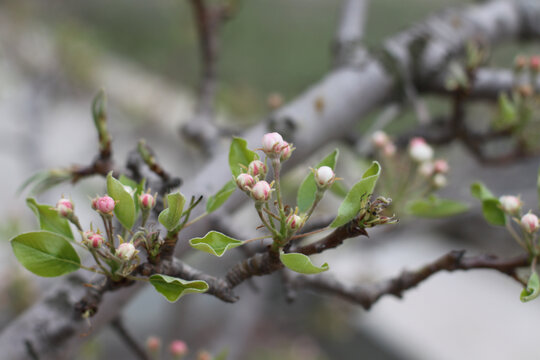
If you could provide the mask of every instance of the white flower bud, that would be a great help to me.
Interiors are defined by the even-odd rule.
[[[433,184],[434,187],[438,189],[439,188],[445,187],[447,184],[447,179],[445,175],[441,174],[436,174],[433,178],[432,180]]]
[[[280,159],[282,162],[288,160],[290,157],[294,149],[291,144],[290,144],[285,141],[283,141],[282,148],[281,152]]]
[[[255,183],[255,182],[254,178],[250,175],[245,173],[241,173],[236,179],[236,183],[239,188],[244,191],[248,191],[252,188]]]
[[[434,162],[434,170],[436,173],[440,173],[444,174],[448,173],[449,169],[450,169],[447,161],[443,159],[439,159]]]
[[[116,256],[126,261],[130,260],[134,258],[138,252],[132,243],[128,242],[120,244],[116,250]]]
[[[519,213],[520,210],[522,206],[522,202],[519,198],[515,196],[506,195],[500,197],[499,200],[503,211],[511,215]]]
[[[394,143],[390,142],[383,147],[382,152],[383,156],[388,157],[392,157],[395,155],[396,151],[396,147]]]
[[[264,153],[271,158],[275,158],[281,156],[281,152],[284,144],[282,143],[284,142],[282,136],[276,132],[271,132],[273,133],[268,133],[263,136],[262,143],[263,147],[262,148]]]
[[[409,154],[412,160],[418,162],[422,162],[427,161],[432,159],[433,155],[433,149],[428,145],[424,139],[420,137],[416,137],[410,141],[409,150]]]
[[[271,188],[267,181],[260,181],[255,184],[251,190],[251,194],[253,198],[257,201],[263,202],[267,201],[270,198]]]
[[[326,166],[322,166],[316,170],[314,175],[318,187],[323,189],[328,187],[332,185],[332,184],[335,180],[335,174],[331,167]]]
[[[248,174],[252,176],[253,177],[258,176],[260,180],[261,179],[264,179],[266,175],[267,171],[267,167],[264,162],[263,162],[259,160],[253,160],[248,166]]]
[[[390,143],[390,140],[387,134],[383,131],[377,131],[372,134],[371,139],[372,142],[375,147],[380,149],[384,149],[385,146]]]
[[[426,162],[421,163],[419,167],[418,168],[418,173],[427,178],[430,178],[434,173],[435,172],[435,168],[434,164],[430,161],[426,161]]]
[[[286,222],[287,227],[292,230],[296,230],[302,226],[303,218],[295,214],[292,214],[287,217]]]
[[[520,223],[523,230],[528,233],[531,234],[537,231],[539,227],[538,218],[537,216],[529,212],[522,217]]]
[[[72,201],[63,198],[58,201],[56,205],[56,209],[59,214],[64,217],[66,217],[73,213],[74,206],[72,202]]]

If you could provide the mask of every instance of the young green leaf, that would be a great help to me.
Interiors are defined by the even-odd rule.
[[[244,138],[235,137],[232,141],[230,148],[229,155],[229,165],[232,173],[235,178],[240,174],[244,172],[242,169],[241,165],[244,165],[247,169],[247,167],[251,161],[260,159],[257,153],[248,149],[247,146],[247,142]]]
[[[26,202],[28,206],[35,214],[38,219],[40,225],[40,229],[56,233],[61,235],[65,237],[70,240],[75,240],[70,226],[68,220],[60,215],[52,206],[43,204],[38,204],[34,198],[27,198]]]
[[[310,172],[304,179],[298,190],[297,197],[297,205],[300,212],[305,212],[311,207],[315,200],[317,188],[313,172]],[[317,164],[315,168],[317,169],[322,166],[328,166],[334,170],[339,154],[339,150],[335,149],[332,153],[327,156]]]
[[[476,182],[471,185],[471,192],[472,196],[478,199],[483,201],[483,200],[495,198],[493,194],[483,183],[479,182]]]
[[[180,220],[184,206],[185,202],[185,198],[180,192],[176,192],[167,195],[167,205],[168,207],[161,212],[158,217],[158,221],[169,231],[172,231],[178,224]]]
[[[236,185],[235,181],[231,180],[225,184],[217,193],[209,197],[206,206],[206,212],[210,213],[216,210],[224,204],[225,202],[232,194],[236,189]]]
[[[110,172],[107,177],[107,194],[117,202],[114,209],[114,213],[121,224],[127,229],[131,229],[135,223],[136,217],[136,210],[135,203],[131,194],[125,189],[123,184],[112,176],[112,172]]]
[[[144,178],[138,183],[122,174],[119,178],[120,183],[133,189],[134,191],[133,196],[133,200],[135,205],[135,209],[136,215],[139,211],[139,201],[138,199],[140,195],[144,192],[145,188],[146,179]]]
[[[326,271],[330,268],[326,262],[320,267],[315,266],[311,261],[309,257],[303,254],[299,253],[286,253],[280,252],[280,258],[281,262],[289,269],[299,273],[308,274],[314,274]]]
[[[39,231],[20,234],[10,240],[13,251],[17,259],[24,267],[38,276],[47,277],[55,277],[75,271],[80,268],[80,258],[68,240],[59,234],[47,231]]]
[[[202,238],[194,238],[190,240],[190,245],[197,249],[214,255],[220,257],[228,250],[242,245],[244,243],[242,241],[229,237],[221,233],[215,231],[211,231]]]
[[[199,280],[189,281],[161,274],[155,274],[149,277],[150,282],[158,292],[164,296],[169,302],[175,302],[183,295],[191,293],[203,293],[207,291],[209,287],[207,283],[204,281]]]
[[[435,196],[431,196],[426,199],[419,199],[409,202],[406,207],[406,211],[410,214],[418,217],[433,218],[447,217],[462,213],[468,210],[469,206],[467,204],[452,200],[439,198]]]
[[[330,225],[330,227],[338,227],[343,225],[352,220],[365,205],[369,199],[373,192],[381,171],[381,168],[378,162],[374,161],[370,167],[366,171],[363,175],[361,180],[354,185],[348,193],[338,210],[338,214],[335,220]]]
[[[349,190],[347,188],[343,183],[342,181],[335,181],[330,188],[330,191],[335,195],[342,198],[345,198]]]
[[[503,226],[506,224],[506,217],[504,211],[501,209],[499,200],[495,198],[487,199],[482,201],[482,208],[483,214],[486,220],[490,223],[494,225]]]
[[[523,302],[527,302],[532,300],[536,298],[540,295],[540,280],[536,271],[532,272],[528,281],[526,288],[523,289],[520,296],[520,300]]]

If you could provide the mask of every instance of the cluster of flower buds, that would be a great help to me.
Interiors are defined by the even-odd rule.
[[[374,145],[375,149],[381,153],[383,157],[393,157],[396,152],[396,146],[385,132],[379,130],[373,133],[371,137],[372,144]]]
[[[357,224],[362,226],[366,228],[384,224],[393,224],[399,222],[395,215],[389,216],[383,215],[383,213],[387,207],[391,205],[392,199],[383,197],[379,197],[372,201],[368,201],[363,209],[359,213],[357,220]]]
[[[447,180],[446,175],[450,169],[448,162],[443,159],[439,159],[433,160],[433,149],[424,139],[420,137],[412,138],[409,145],[409,155],[413,161],[419,163],[418,169],[418,173],[425,178],[430,180],[432,186],[436,189],[442,188],[447,185]]]
[[[109,196],[105,195],[106,196],[98,197],[92,199],[92,208],[98,212],[102,215],[106,215],[108,216],[112,215],[112,213],[116,205],[116,203],[114,199]]]
[[[516,71],[520,71],[525,70],[528,66],[531,71],[535,73],[536,73],[540,72],[540,55],[534,55],[529,57],[522,55],[518,55],[515,59],[514,66]]]
[[[274,159],[278,159],[281,161],[286,161],[291,155],[294,149],[291,144],[283,140],[282,136],[276,132],[264,134],[262,141],[262,150],[269,158]]]

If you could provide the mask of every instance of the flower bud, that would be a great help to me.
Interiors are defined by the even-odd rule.
[[[142,209],[145,210],[149,210],[153,208],[155,206],[156,202],[155,197],[148,193],[144,193],[139,196],[139,203]]]
[[[264,153],[268,156],[272,158],[276,158],[280,156],[282,151],[283,143],[283,139],[280,134],[276,132],[271,132],[273,133],[268,133],[263,136],[262,143],[263,147],[262,148]]]
[[[170,352],[174,357],[179,358],[187,354],[188,350],[186,343],[180,340],[176,340],[172,342],[171,343],[169,347]]]
[[[409,154],[412,160],[418,162],[422,162],[427,161],[432,159],[433,155],[433,149],[428,145],[424,139],[420,137],[416,137],[411,140],[409,146]]]
[[[522,84],[517,87],[517,89],[518,93],[524,98],[528,98],[532,96],[534,94],[534,90],[531,85],[527,84]]]
[[[197,360],[212,360],[212,357],[210,353],[204,350],[201,350],[197,355]]]
[[[291,230],[297,230],[302,226],[303,222],[303,218],[295,214],[292,214],[287,217],[286,222],[287,227]]]
[[[161,342],[160,338],[153,336],[151,336],[147,338],[146,345],[147,349],[151,352],[156,353],[161,347]]]
[[[120,244],[116,250],[116,255],[120,258],[126,261],[133,259],[138,252],[133,244],[129,242],[125,243]]]
[[[388,136],[385,132],[381,131],[377,131],[372,134],[371,139],[372,142],[375,147],[380,149],[384,149],[384,147],[390,143],[390,140]]]
[[[251,175],[245,173],[241,173],[236,179],[236,183],[239,188],[244,191],[248,191],[252,188],[255,183],[255,181]]]
[[[283,145],[282,147],[280,159],[282,162],[288,160],[292,154],[292,152],[294,149],[288,142],[284,141],[283,140]]]
[[[97,233],[94,234],[88,237],[88,243],[91,247],[95,248],[99,248],[103,244],[104,240],[103,236]]]
[[[56,205],[56,209],[59,214],[64,217],[66,217],[73,213],[74,206],[72,202],[68,199],[63,198],[58,201]]]
[[[439,159],[434,162],[434,172],[442,174],[444,174],[448,173],[449,169],[449,166],[447,161],[443,159]]]
[[[537,231],[539,227],[538,221],[538,217],[535,215],[529,212],[522,217],[520,223],[523,230],[528,233],[531,234]]]
[[[515,196],[505,195],[506,196],[501,196],[499,199],[501,206],[502,210],[507,213],[513,215],[519,213],[520,210],[522,206],[522,202],[519,198]]]
[[[261,179],[264,179],[267,173],[267,168],[266,164],[259,160],[253,160],[248,166],[248,174],[252,176],[253,177],[258,176],[260,180]]]
[[[514,66],[515,70],[521,71],[522,70],[525,68],[529,61],[527,57],[523,55],[517,55],[514,61]]]
[[[540,56],[538,55],[534,56],[531,56],[530,59],[530,67],[533,72],[537,72],[540,71]]]
[[[396,151],[396,146],[391,142],[390,142],[384,146],[382,150],[383,156],[388,157],[392,157],[395,155]]]
[[[266,201],[270,198],[271,188],[269,184],[265,181],[264,180],[256,183],[251,190],[251,196],[257,201],[265,202]]]
[[[322,166],[316,170],[314,176],[315,174],[315,179],[318,187],[322,189],[326,188],[332,185],[335,180],[335,174],[331,167],[326,166]]]
[[[433,175],[435,171],[435,167],[434,163],[430,161],[426,161],[426,162],[421,163],[419,167],[418,168],[418,173],[423,176],[427,178],[429,178]]]
[[[439,188],[445,187],[447,184],[447,180],[446,176],[440,173],[439,173],[435,175],[432,180],[433,186],[438,189]]]
[[[106,195],[93,200],[92,203],[93,208],[98,211],[104,214],[111,214],[115,207],[115,203],[114,199]]]

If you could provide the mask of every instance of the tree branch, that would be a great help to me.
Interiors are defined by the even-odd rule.
[[[344,0],[342,5],[340,17],[332,47],[334,58],[334,66],[339,67],[344,65],[357,63],[367,55],[367,51],[360,45],[363,38],[366,22],[368,7],[368,0]]]

